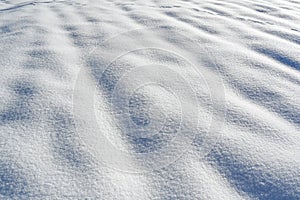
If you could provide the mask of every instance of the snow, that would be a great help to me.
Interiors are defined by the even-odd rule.
[[[0,174],[0,199],[217,199],[230,199],[295,200],[300,199],[300,131],[300,2],[293,0],[228,0],[224,1],[216,0],[136,0],[126,1],[118,0],[76,1],[66,0],[42,1],[0,0],[0,7]]]

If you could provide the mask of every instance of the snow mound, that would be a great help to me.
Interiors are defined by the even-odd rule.
[[[146,0],[132,1],[113,0],[55,1],[31,1],[5,0],[0,2],[0,154],[0,199],[217,199],[230,199],[295,200],[300,199],[300,28],[300,2],[290,0],[254,1],[185,0],[167,1]]]

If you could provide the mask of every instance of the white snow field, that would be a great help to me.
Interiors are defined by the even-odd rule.
[[[43,0],[39,1],[0,0],[0,195],[0,199],[159,199],[216,199],[300,200],[300,0],[101,0]]]

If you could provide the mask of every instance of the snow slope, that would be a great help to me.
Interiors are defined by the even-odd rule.
[[[73,1],[69,0],[37,1],[0,0],[0,7],[0,169],[0,199],[217,199],[230,199],[295,200],[300,198],[300,0],[225,0],[133,0],[129,1],[115,0],[93,0]]]

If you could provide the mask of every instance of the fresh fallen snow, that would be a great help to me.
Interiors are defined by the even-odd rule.
[[[294,0],[228,0],[224,1],[218,0],[140,0],[124,1],[120,0],[36,1],[0,0],[0,7],[0,159],[0,199],[217,199],[230,199],[295,200],[300,199],[300,11],[300,1]]]

